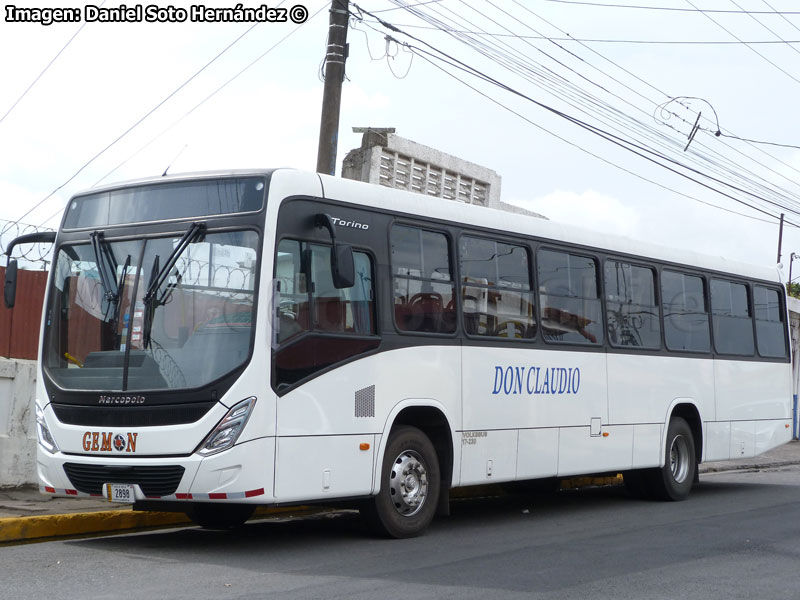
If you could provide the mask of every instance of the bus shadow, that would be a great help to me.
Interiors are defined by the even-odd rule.
[[[325,546],[329,550],[354,543],[380,544],[386,541],[373,537],[355,509],[337,509],[315,514],[251,520],[241,527],[229,530],[208,530],[198,527],[138,532],[121,535],[74,540],[67,543],[110,550],[129,552],[136,548],[180,549],[190,547],[196,553],[204,553],[205,548],[209,556],[217,556],[219,552],[258,552],[278,554],[295,549]],[[631,497],[622,484],[566,490],[549,493],[507,493],[499,489],[497,493],[451,500],[449,517],[436,517],[426,536],[505,525],[517,522],[521,516],[543,523],[558,518],[592,518],[596,514],[630,511],[632,515],[644,511],[658,512],[667,507],[683,504]],[[693,499],[704,501],[733,496],[780,486],[764,483],[701,480],[693,489],[689,502]]]

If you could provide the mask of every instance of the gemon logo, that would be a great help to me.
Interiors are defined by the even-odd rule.
[[[495,366],[495,373],[492,394],[517,395],[538,395],[543,394],[562,395],[579,394],[581,379],[580,368],[576,367],[571,368],[524,366]]]

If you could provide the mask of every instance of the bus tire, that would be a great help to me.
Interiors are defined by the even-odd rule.
[[[438,458],[432,443],[422,431],[414,427],[402,426],[393,430],[389,437],[381,468],[379,493],[371,498],[361,510],[370,531],[383,537],[402,538],[414,537],[422,533],[432,521],[437,509],[441,483]]]
[[[697,464],[694,439],[688,423],[682,417],[672,417],[667,432],[665,450],[665,463],[663,467],[651,470],[649,480],[649,487],[654,497],[661,500],[674,501],[685,500],[688,496],[694,481]]]
[[[195,524],[207,529],[223,530],[235,528],[244,524],[252,515],[255,509],[255,505],[233,504],[197,503],[192,506],[186,513],[189,519]]]

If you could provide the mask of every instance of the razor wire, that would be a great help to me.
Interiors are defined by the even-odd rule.
[[[19,267],[31,270],[45,270],[52,259],[52,243],[35,243],[16,246],[14,250],[14,256],[19,262]],[[8,258],[7,253],[7,247],[13,240],[22,235],[43,232],[51,232],[55,229],[29,224],[0,219],[0,266],[6,266]]]

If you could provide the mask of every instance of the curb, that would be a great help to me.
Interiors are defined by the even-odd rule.
[[[93,512],[4,518],[0,520],[0,544],[48,538],[57,538],[96,533],[118,532],[143,528],[171,526],[190,523],[188,518],[178,513],[148,512],[135,512],[131,510],[111,510]]]
[[[63,514],[0,518],[0,545],[25,542],[36,540],[40,541],[91,534],[116,533],[154,528],[165,528],[179,526],[193,526],[192,522],[182,513],[143,511],[134,511],[130,509]],[[307,506],[293,507],[259,507],[251,518],[267,517],[288,513],[314,514],[318,509]]]
[[[737,465],[722,463],[715,464],[709,463],[709,466],[701,464],[699,472],[701,474],[717,473],[734,471],[757,470],[763,470],[773,468],[780,468],[788,466],[792,466],[800,464],[799,460],[786,460],[767,463],[752,463]]]

